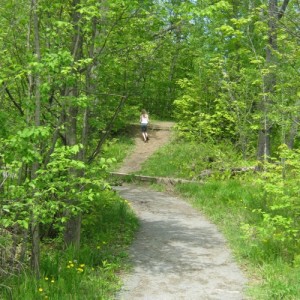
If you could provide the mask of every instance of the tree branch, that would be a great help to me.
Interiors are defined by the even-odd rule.
[[[279,11],[278,16],[278,20],[280,20],[283,16],[285,12],[290,0],[284,0],[282,5]]]
[[[19,111],[22,116],[24,116],[24,112],[21,106],[16,102],[14,98],[11,94],[9,90],[5,85],[4,87],[6,92],[10,99],[13,103],[15,106]],[[3,84],[4,86],[4,83]]]
[[[106,127],[104,133],[99,140],[95,150],[94,150],[93,154],[89,157],[88,161],[89,165],[96,157],[99,154],[103,144],[111,131],[114,124],[114,122],[122,108],[128,96],[122,96],[122,97],[116,110],[112,118]]]

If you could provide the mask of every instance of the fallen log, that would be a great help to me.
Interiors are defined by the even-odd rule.
[[[250,171],[257,171],[257,167],[256,166],[254,166],[249,167],[239,167],[227,168],[229,169],[224,168],[216,170],[208,169],[203,170],[198,176],[198,178],[203,178],[208,177],[214,174],[220,173],[229,172],[233,175],[234,175],[247,172]]]
[[[123,179],[126,181],[130,181],[135,180],[143,182],[158,183],[169,184],[174,185],[178,183],[195,183],[195,182],[199,183],[199,180],[189,180],[177,178],[164,177],[150,176],[131,174],[116,172],[110,172],[111,176]]]

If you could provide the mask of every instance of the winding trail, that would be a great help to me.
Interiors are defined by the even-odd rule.
[[[133,264],[132,272],[123,275],[124,285],[115,298],[121,300],[203,300],[217,299],[224,300],[236,300],[247,299],[243,292],[248,282],[234,261],[224,239],[215,226],[189,204],[183,200],[165,193],[153,191],[145,187],[132,185],[124,185],[114,188],[119,194],[130,202],[140,221],[140,227],[135,240],[130,249],[130,258]],[[140,156],[135,150],[125,164],[129,165],[134,156]],[[153,135],[149,142],[156,143]]]
[[[117,172],[124,173],[133,173],[140,170],[142,163],[146,160],[157,150],[162,146],[169,142],[171,138],[171,130],[174,125],[174,122],[160,122],[156,121],[149,125],[148,133],[150,139],[148,143],[143,142],[140,130],[138,126],[135,132],[135,136],[134,140],[135,144],[135,148],[133,152],[125,159],[121,167]]]

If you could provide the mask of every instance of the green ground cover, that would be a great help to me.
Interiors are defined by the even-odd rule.
[[[254,162],[243,161],[241,157],[234,150],[234,149],[227,144],[222,144],[216,145],[193,142],[178,141],[174,141],[166,145],[160,149],[143,164],[143,169],[139,172],[144,175],[152,176],[156,176],[191,179],[197,179],[203,170],[211,169],[212,170],[225,169],[229,167],[247,166]]]
[[[39,299],[54,299],[59,300],[72,299],[113,299],[113,296],[120,286],[120,282],[117,274],[126,267],[127,247],[131,242],[138,223],[127,202],[121,199],[112,192],[108,191],[103,193],[102,197],[91,209],[84,221],[82,227],[82,246],[79,252],[72,249],[63,250],[60,239],[44,241],[43,246],[45,255],[41,258],[41,278],[38,280],[33,277],[25,266],[18,274],[13,274],[3,279],[0,288],[0,299],[22,299],[26,300]]]

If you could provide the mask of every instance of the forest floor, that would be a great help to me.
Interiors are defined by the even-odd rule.
[[[173,195],[163,192],[157,192],[150,189],[146,186],[130,184],[124,184],[114,188],[122,197],[129,201],[140,222],[140,228],[130,249],[129,257],[133,266],[131,271],[121,276],[124,284],[120,292],[116,295],[116,299],[125,300],[138,300],[142,299],[153,300],[205,300],[216,299],[223,300],[248,299],[243,293],[248,281],[235,262],[224,238],[213,224],[187,202]],[[136,132],[136,148],[125,161],[119,172],[131,173],[140,169],[140,164],[148,158],[155,151],[164,144],[170,141],[172,123],[159,123],[152,125],[162,130],[149,130],[150,141],[146,144],[141,140],[140,132]]]

